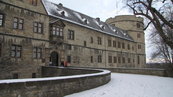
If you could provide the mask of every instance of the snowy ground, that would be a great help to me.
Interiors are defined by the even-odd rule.
[[[112,79],[109,83],[105,85],[94,89],[88,90],[83,92],[70,95],[64,97],[173,97],[173,78],[160,77],[154,76],[138,75],[130,74],[126,74],[112,73]]]

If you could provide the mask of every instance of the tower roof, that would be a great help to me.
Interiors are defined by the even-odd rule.
[[[127,34],[127,32],[121,29],[110,25],[104,22],[100,21],[100,19],[98,18],[93,18],[84,14],[78,12],[65,7],[60,3],[61,4],[56,4],[48,1],[46,0],[42,0],[46,10],[49,16],[51,16],[56,18],[61,19],[68,22],[82,26],[90,29],[95,30],[99,32],[107,34],[121,38],[132,41],[134,40]]]

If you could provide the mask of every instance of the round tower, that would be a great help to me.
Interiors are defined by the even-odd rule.
[[[143,31],[144,27],[143,18],[141,17],[137,17],[134,15],[122,15],[120,16],[115,16],[117,17],[107,19],[106,22],[107,23],[113,26],[115,26],[122,29],[127,31],[128,34],[132,37],[135,42],[136,59],[136,62],[135,62],[138,66],[143,67],[144,67],[145,63],[146,63],[145,58],[145,40],[144,35],[145,37],[144,30]]]

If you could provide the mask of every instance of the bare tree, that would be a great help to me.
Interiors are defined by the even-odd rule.
[[[152,24],[155,28],[157,31],[155,32],[159,35],[163,42],[173,50],[173,38],[170,37],[169,34],[164,32],[165,27],[171,29],[173,29],[173,22],[172,18],[168,17],[166,17],[170,10],[171,12],[173,8],[173,0],[127,0],[127,5],[131,8],[134,14],[134,15],[138,15],[142,16],[147,19],[148,19],[148,22],[145,28],[144,29],[144,30],[147,29],[150,24]],[[173,15],[172,13],[171,16]]]

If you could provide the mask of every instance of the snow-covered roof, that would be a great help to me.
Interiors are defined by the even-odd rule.
[[[70,22],[87,28],[101,32],[107,34],[121,38],[132,41],[134,40],[127,34],[127,32],[121,29],[110,25],[104,22],[100,21],[100,19],[98,18],[93,18],[91,17],[78,12],[65,7],[60,3],[61,4],[56,4],[48,1],[46,0],[42,0],[42,1],[49,16],[50,16]]]

